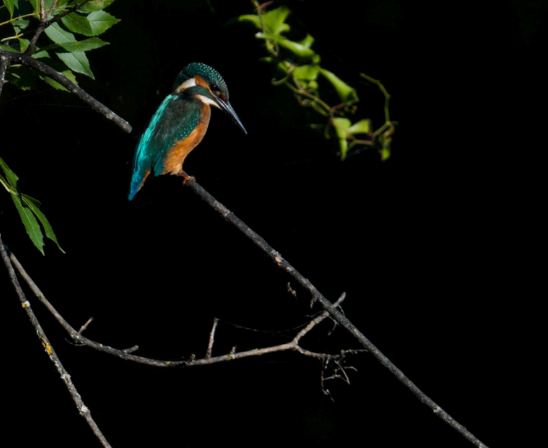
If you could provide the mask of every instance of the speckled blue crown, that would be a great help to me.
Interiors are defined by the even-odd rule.
[[[216,70],[209,66],[202,63],[191,63],[182,70],[177,77],[174,84],[174,90],[185,81],[195,76],[200,76],[211,85],[215,84],[228,98],[228,88],[223,78]]]

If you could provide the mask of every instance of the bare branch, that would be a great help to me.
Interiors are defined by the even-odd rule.
[[[202,187],[197,181],[183,183],[215,210],[226,220],[231,223],[263,251],[278,267],[286,272],[302,286],[310,292],[313,302],[317,301],[329,314],[333,320],[342,326],[350,333],[383,365],[423,403],[433,410],[435,414],[452,427],[473,444],[479,447],[486,448],[486,446],[463,426],[454,419],[423,392],[370,341],[325,297],[321,294],[311,282],[303,276],[261,237]]]
[[[124,120],[104,105],[90,95],[81,88],[53,69],[40,61],[35,59],[28,55],[6,51],[0,49],[0,61],[5,57],[10,62],[16,62],[36,70],[43,74],[52,78],[91,107],[95,111],[103,115],[108,119],[112,121],[127,133],[132,133],[132,128],[128,122]]]
[[[1,256],[9,274],[10,279],[16,291],[20,301],[36,332],[46,352],[56,368],[65,384],[81,416],[83,416],[93,432],[105,448],[110,448],[110,445],[91,416],[90,410],[85,405],[80,395],[74,385],[70,376],[62,364],[60,360],[31,308],[30,304],[27,300],[17,278],[0,235],[0,248]]]
[[[183,366],[188,367],[211,364],[284,351],[296,351],[305,356],[321,360],[331,359],[335,360],[342,359],[348,353],[357,353],[357,351],[348,350],[339,354],[330,354],[313,352],[300,347],[299,342],[303,336],[328,317],[328,313],[324,311],[307,324],[294,338],[291,342],[264,348],[249,350],[237,353],[235,345],[229,354],[213,357],[211,355],[216,330],[218,323],[218,318],[215,319],[210,334],[208,348],[205,358],[198,359],[193,355],[187,360],[180,361],[158,360],[130,354],[138,349],[137,345],[129,349],[121,350],[91,340],[83,336],[82,331],[90,324],[91,319],[86,322],[79,331],[75,330],[61,315],[46,298],[42,292],[25,270],[12,252],[6,246],[6,250],[13,265],[37,297],[46,307],[69,334],[76,343],[101,351],[125,360],[153,366],[170,368]],[[345,298],[344,292],[334,306],[338,306]]]

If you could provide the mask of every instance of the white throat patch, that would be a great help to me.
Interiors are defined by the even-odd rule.
[[[214,107],[220,108],[218,104],[214,101],[209,98],[202,95],[196,95],[202,102],[211,106],[216,106]]]

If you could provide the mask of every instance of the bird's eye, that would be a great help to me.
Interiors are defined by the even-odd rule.
[[[214,91],[219,91],[219,89],[217,85],[216,84],[212,84],[211,86],[211,90]]]

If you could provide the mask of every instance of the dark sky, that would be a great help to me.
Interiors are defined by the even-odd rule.
[[[528,207],[526,192],[539,188],[535,147],[527,141],[538,127],[528,100],[540,94],[540,50],[545,47],[547,2],[501,1],[496,8],[465,2],[433,6],[426,2],[381,1],[339,2],[322,8],[314,1],[285,1],[294,12],[289,19],[295,40],[312,33],[323,66],[355,86],[361,99],[358,116],[382,121],[382,99],[375,87],[359,79],[360,71],[381,80],[392,95],[391,115],[398,123],[391,159],[383,164],[372,150],[339,162],[332,142],[309,130],[305,110],[298,107],[283,88],[270,86],[271,69],[258,59],[265,55],[252,27],[222,27],[231,17],[252,12],[248,1],[147,1],[115,2],[108,10],[122,21],[101,37],[111,44],[89,54],[96,81],[79,77],[80,85],[138,129],[143,129],[184,65],[198,60],[216,68],[228,83],[232,104],[249,133],[246,137],[224,114],[214,110],[207,137],[185,162],[185,170],[272,245],[331,301],[346,291],[345,314],[412,380],[488,446],[500,446],[516,435],[508,428],[513,411],[500,390],[512,377],[506,372],[508,343],[500,343],[516,310],[501,302],[501,297],[526,298],[536,274],[525,253],[535,241],[535,212]],[[44,87],[36,94],[5,87],[0,103],[0,155],[20,177],[22,191],[39,199],[67,255],[63,255],[48,241],[44,258],[30,243],[6,193],[0,193],[0,229],[3,238],[56,307],[77,328],[93,315],[87,337],[118,348],[140,345],[139,355],[162,359],[178,359],[205,353],[212,318],[222,318],[217,355],[237,344],[239,350],[286,342],[289,329],[306,321],[318,308],[310,309],[307,293],[297,288],[297,299],[286,292],[288,278],[246,239],[173,178],[151,179],[131,203],[126,200],[135,140],[76,99]],[[369,356],[355,357],[350,386],[336,381],[329,385],[334,401],[321,393],[319,363],[291,355],[281,355],[216,366],[165,371],[131,364],[71,344],[53,319],[36,303],[35,310],[97,422],[114,447],[172,444],[187,447],[236,443],[240,446],[340,446],[344,445],[448,447],[470,446]],[[3,273],[0,282],[4,304],[5,386],[19,392],[9,403],[9,429],[25,445],[55,442],[57,446],[99,446],[78,414],[19,306]],[[334,352],[359,345],[339,328],[328,338],[325,324],[303,342],[308,348]],[[245,332],[229,323],[260,330]]]

